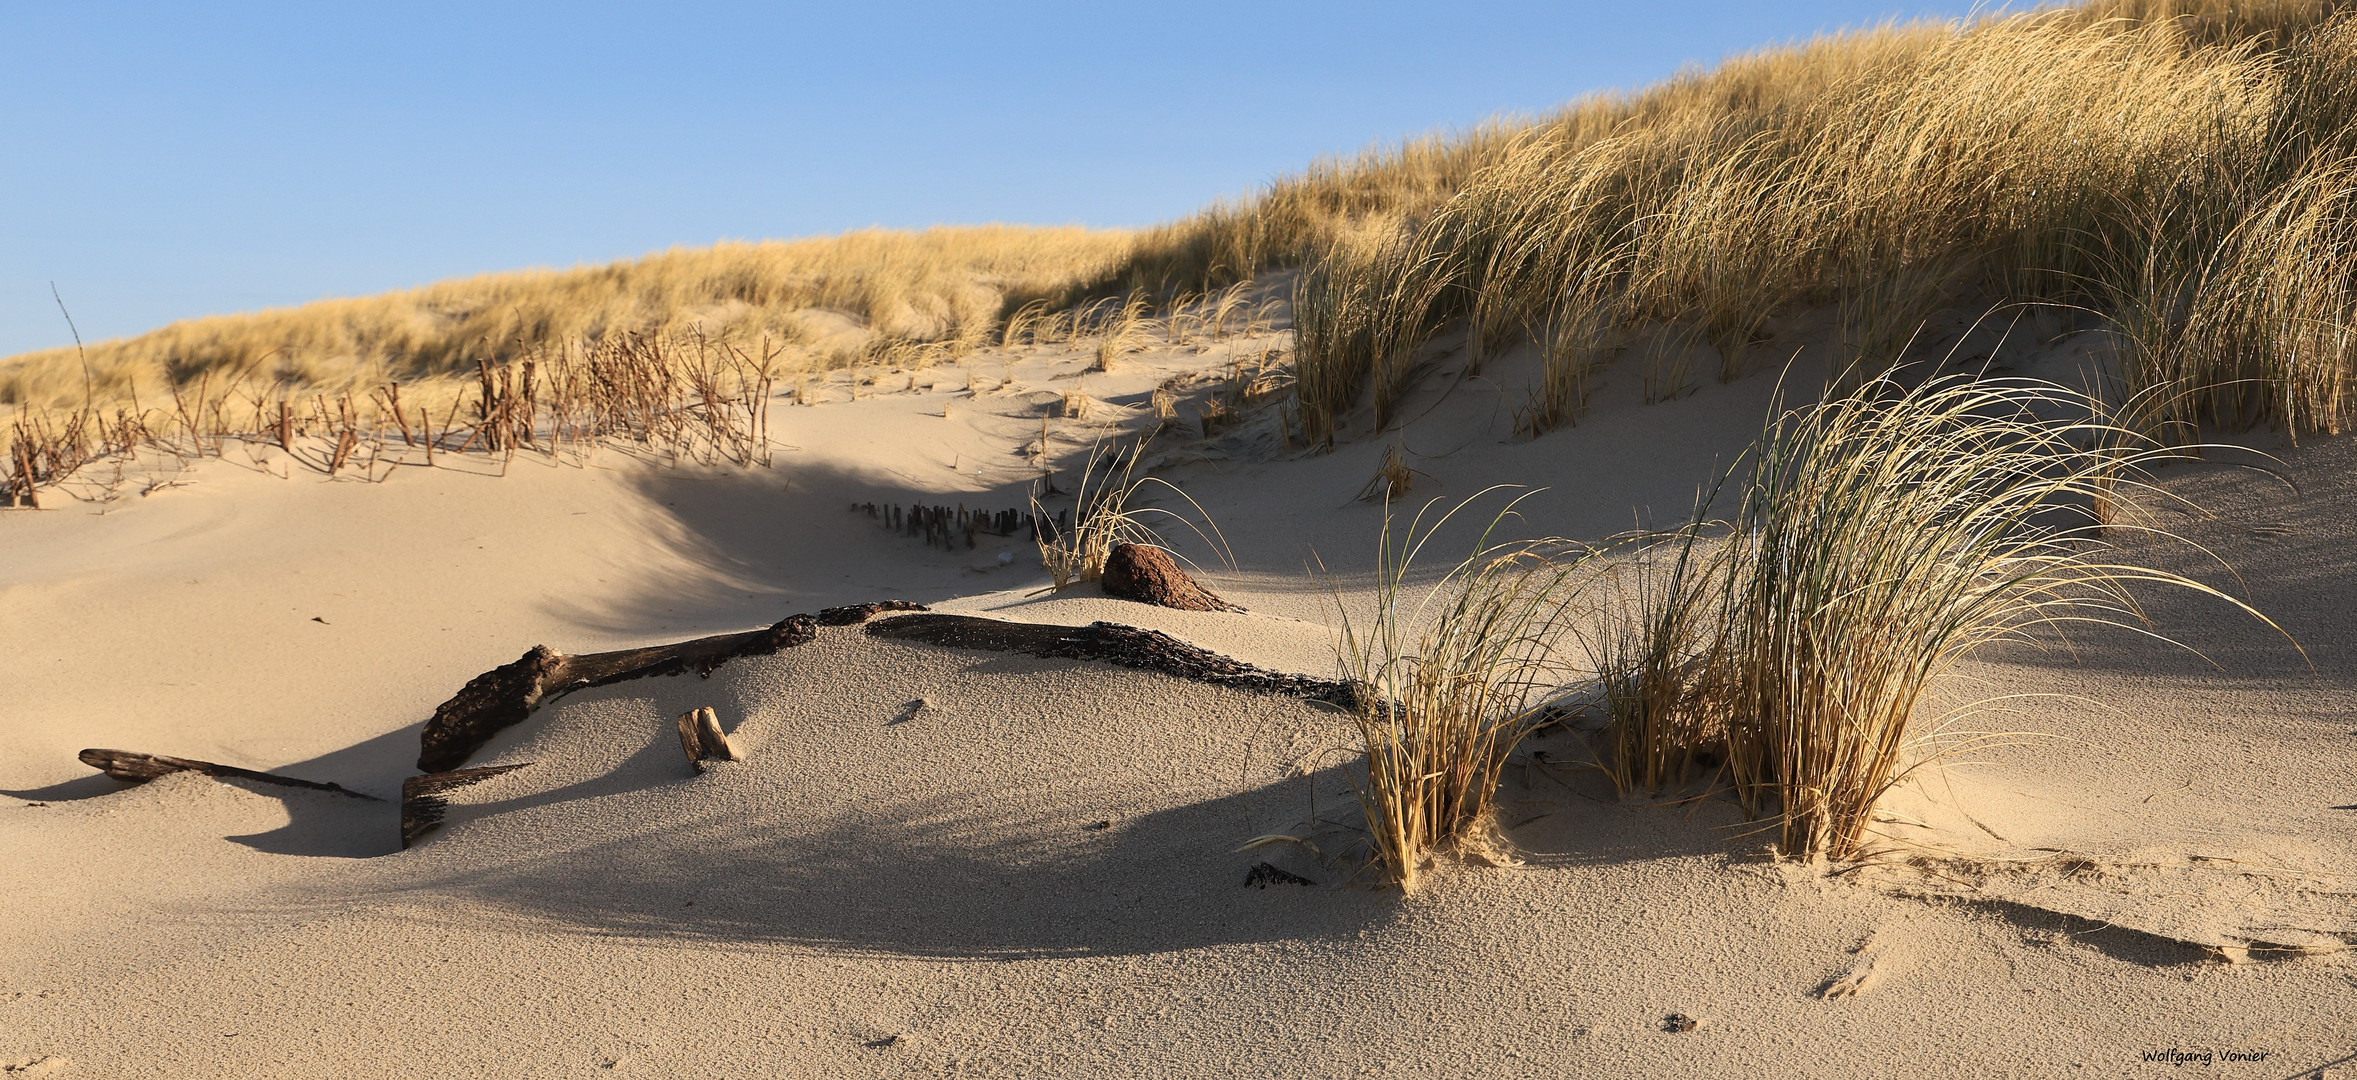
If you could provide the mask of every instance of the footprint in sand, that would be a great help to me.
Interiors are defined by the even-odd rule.
[[[1875,983],[1883,972],[1887,955],[1883,944],[1870,936],[1853,951],[1856,959],[1850,971],[1827,984],[1818,994],[1823,1000],[1834,1000],[1856,996]]]

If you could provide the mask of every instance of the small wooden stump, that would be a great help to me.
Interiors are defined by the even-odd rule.
[[[458,770],[410,777],[403,782],[401,814],[401,847],[405,850],[443,823],[448,802],[446,793],[525,767],[530,762]]]
[[[699,774],[705,771],[705,761],[740,761],[744,759],[721,729],[715,710],[710,707],[703,707],[680,715],[677,720],[677,728],[682,748],[690,764]]]
[[[1108,596],[1176,609],[1199,611],[1234,611],[1238,609],[1215,595],[1191,578],[1167,550],[1149,545],[1124,543],[1115,546],[1107,557],[1102,578],[1102,587]]]

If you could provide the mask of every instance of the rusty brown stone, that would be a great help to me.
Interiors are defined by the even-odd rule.
[[[1115,546],[1107,557],[1101,585],[1107,595],[1168,608],[1198,611],[1233,611],[1237,609],[1197,583],[1166,549],[1149,545],[1124,543]]]

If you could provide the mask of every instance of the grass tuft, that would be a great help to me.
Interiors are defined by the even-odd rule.
[[[1422,589],[1409,584],[1414,565],[1430,540],[1466,503],[1426,520],[1438,502],[1425,506],[1403,531],[1396,531],[1388,508],[1380,540],[1374,611],[1355,621],[1337,589],[1332,591],[1337,654],[1346,675],[1360,687],[1352,712],[1365,758],[1357,787],[1382,873],[1406,890],[1416,889],[1434,853],[1449,852],[1492,864],[1512,859],[1493,814],[1497,769],[1531,728],[1533,705],[1566,677],[1557,652],[1570,590],[1589,554],[1561,541],[1539,541],[1490,546],[1489,533],[1512,514],[1519,498],[1493,518],[1473,553]]]
[[[1964,657],[1999,643],[2066,646],[2070,628],[2107,624],[2156,635],[2133,592],[2156,584],[2208,594],[2266,621],[2246,605],[2197,580],[2119,558],[2123,538],[2170,538],[2154,525],[2146,504],[2170,498],[2151,483],[2144,470],[2195,452],[2143,437],[2093,398],[2049,383],[1952,376],[1909,389],[1884,377],[1814,406],[1783,412],[1769,423],[1735,489],[1739,504],[1722,537],[1706,543],[1703,511],[1675,540],[1675,556],[1624,597],[1635,601],[1602,647],[1621,784],[1655,787],[1680,778],[1700,755],[1722,756],[1735,790],[1753,811],[1775,816],[1786,855],[1851,859],[1866,853],[1875,803],[1938,750],[1945,733],[1916,726],[1914,707],[1928,684]]]
[[[1102,372],[1112,372],[1121,357],[1142,347],[1148,323],[1146,316],[1148,302],[1143,293],[1132,291],[1103,324],[1092,370]]]
[[[1041,526],[1035,538],[1052,583],[1040,592],[1059,591],[1102,578],[1106,561],[1114,548],[1126,542],[1171,548],[1162,535],[1148,524],[1157,515],[1184,524],[1233,566],[1232,555],[1211,516],[1182,489],[1158,477],[1132,477],[1145,448],[1143,440],[1123,454],[1100,445],[1091,454],[1075,493],[1075,506],[1067,518],[1048,513],[1035,492],[1031,499],[1032,513]],[[1148,485],[1157,485],[1184,500],[1195,511],[1195,520],[1172,510],[1139,504]],[[1108,467],[1114,459],[1121,463],[1118,473]]]

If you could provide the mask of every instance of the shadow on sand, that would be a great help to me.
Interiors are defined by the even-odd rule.
[[[290,818],[284,826],[262,833],[224,836],[226,840],[264,853],[311,857],[372,858],[398,850],[399,794],[402,777],[412,773],[420,722],[317,757],[271,770],[291,777],[334,782],[375,797],[377,801],[328,792],[286,787],[232,777],[216,780],[252,794],[281,802]],[[0,790],[0,794],[37,802],[69,802],[106,797],[140,786],[98,773],[30,790]]]
[[[811,814],[779,814],[753,773],[722,764],[700,779],[678,778],[677,748],[655,742],[610,772],[559,789],[453,810],[451,833],[433,842],[463,845],[439,870],[414,880],[417,892],[466,897],[473,913],[488,909],[541,929],[729,944],[766,943],[941,959],[1132,955],[1221,946],[1349,940],[1410,918],[1419,901],[1352,872],[1364,857],[1348,849],[1357,810],[1340,767],[1130,816],[1045,803],[1024,789],[966,793],[910,792],[876,803],[814,807]],[[1509,794],[1512,813],[1545,816],[1513,834],[1534,866],[1576,866],[1720,854],[1731,805],[1692,814],[1626,808],[1585,789],[1598,784],[1571,778],[1579,793],[1547,781]],[[618,820],[616,800],[644,806],[649,796],[666,801],[659,820],[571,831],[555,846],[484,857],[487,846],[520,836],[547,836],[539,820]],[[1291,843],[1238,851],[1254,835],[1304,827],[1311,809],[1322,809],[1324,862]],[[1265,859],[1319,884],[1247,887],[1247,870]]]

